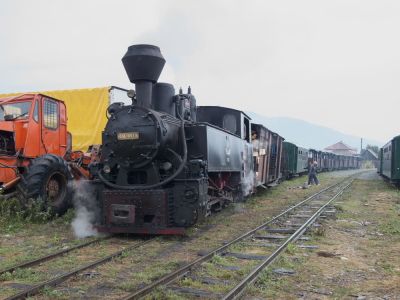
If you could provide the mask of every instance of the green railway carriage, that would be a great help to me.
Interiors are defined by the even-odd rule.
[[[308,155],[308,149],[300,147],[297,147],[298,151],[297,166],[297,174],[301,174],[309,172],[308,171],[308,164],[309,160]]]
[[[382,175],[383,163],[383,148],[380,148],[379,153],[379,158],[378,173]]]
[[[308,160],[308,152],[309,150],[305,148],[299,147],[292,143],[284,141],[283,144],[283,158],[282,156],[283,164],[283,173],[286,178],[288,178],[305,173],[307,172]]]
[[[381,175],[387,178],[391,181],[397,183],[395,184],[400,184],[400,136],[395,137],[385,145],[382,147],[380,156],[381,160],[380,165],[380,171]]]

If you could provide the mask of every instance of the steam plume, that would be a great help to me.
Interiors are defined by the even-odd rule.
[[[97,231],[93,225],[95,221],[99,210],[96,204],[94,190],[87,181],[82,180],[78,181],[74,181],[72,185],[74,193],[73,202],[75,209],[75,217],[71,224],[75,235],[78,238],[83,238],[91,236],[97,236]]]

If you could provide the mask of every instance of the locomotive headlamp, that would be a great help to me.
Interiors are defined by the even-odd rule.
[[[103,167],[103,172],[107,174],[109,174],[111,171],[111,167],[107,164],[106,163]]]
[[[133,89],[129,90],[128,89],[127,95],[129,98],[134,99],[136,95],[136,94],[135,90],[131,90]]]

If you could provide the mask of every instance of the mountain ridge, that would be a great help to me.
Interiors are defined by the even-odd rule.
[[[252,122],[262,124],[269,129],[277,133],[285,138],[285,140],[306,148],[311,148],[321,150],[340,141],[341,141],[353,148],[356,148],[358,153],[360,151],[361,137],[344,133],[339,131],[325,126],[314,124],[310,122],[299,119],[288,117],[269,117],[249,111],[245,112],[252,118]],[[363,148],[364,150],[367,144],[374,145],[381,147],[384,143],[367,138],[363,138]]]

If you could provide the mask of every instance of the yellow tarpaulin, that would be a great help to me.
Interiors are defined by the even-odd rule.
[[[62,101],[66,104],[68,121],[67,126],[67,130],[72,134],[73,150],[79,150],[86,151],[90,145],[97,144],[101,144],[101,134],[107,122],[106,114],[106,110],[110,102],[109,91],[110,87],[103,87],[99,88],[80,89],[32,92],[35,93],[41,93]],[[25,93],[15,93],[13,94],[0,94],[0,98],[23,94]]]

